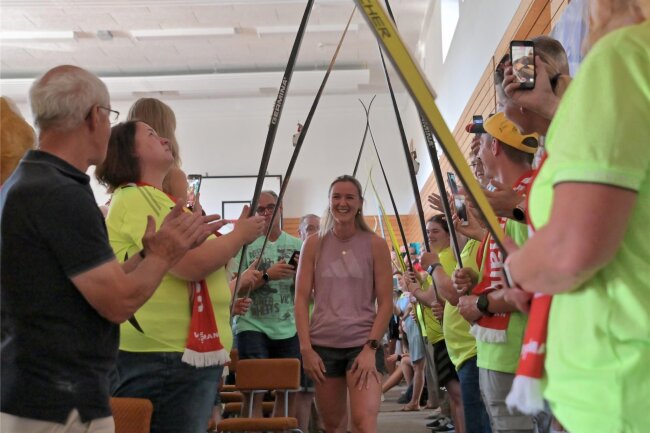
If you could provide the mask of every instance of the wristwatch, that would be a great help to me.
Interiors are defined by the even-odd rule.
[[[429,266],[426,271],[428,274],[432,276],[433,273],[437,267],[442,266],[441,263],[437,262],[439,263],[434,263]]]
[[[518,205],[513,209],[512,213],[513,219],[520,222],[525,222],[526,218],[525,210],[519,205]]]
[[[379,341],[375,339],[371,339],[366,342],[366,344],[373,350],[377,350],[379,347]]]
[[[265,272],[262,274],[262,278],[265,282],[269,282],[270,280],[270,279],[269,275]]]
[[[482,294],[477,297],[477,299],[476,304],[477,308],[482,314],[487,315],[491,315],[493,314],[488,311],[489,305],[489,300],[487,294]]]

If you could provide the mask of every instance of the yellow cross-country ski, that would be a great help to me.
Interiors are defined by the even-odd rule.
[[[506,254],[502,241],[504,234],[498,223],[497,217],[490,205],[480,186],[474,177],[450,130],[441,115],[435,103],[434,93],[406,47],[389,16],[377,0],[355,0],[374,33],[419,109],[425,116],[435,136],[456,173],[465,187],[466,191],[474,201],[488,225],[488,229],[503,252]]]

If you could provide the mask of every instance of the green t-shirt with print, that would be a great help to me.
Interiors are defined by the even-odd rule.
[[[504,373],[515,373],[518,366],[522,343],[527,321],[527,315],[520,312],[511,312],[506,333],[506,341],[503,343],[492,343],[476,340],[477,348],[477,365],[481,368],[487,369]],[[512,220],[507,220],[505,231],[506,235],[514,240],[517,245],[521,245],[528,239],[528,229],[526,225]],[[482,267],[488,258],[484,253]]]
[[[457,370],[462,367],[463,363],[477,354],[476,340],[470,332],[470,324],[462,316],[457,308],[447,301],[444,308],[443,325],[443,331],[449,356]],[[463,265],[473,269],[477,274],[479,270],[476,260],[480,246],[480,242],[472,239],[467,241],[466,245],[461,252],[461,257]],[[450,247],[439,253],[441,264],[446,273],[451,276],[457,266],[457,262]]]
[[[237,319],[236,332],[251,331],[264,332],[270,339],[284,339],[292,337],[296,334],[296,330],[294,314],[294,306],[295,284],[294,278],[278,280],[273,280],[252,291],[250,295],[252,303],[247,313]],[[289,235],[283,231],[275,242],[269,241],[265,248],[264,255],[261,261],[260,270],[264,271],[280,260],[289,261],[294,251],[300,251],[302,243],[300,239]],[[248,268],[252,262],[258,258],[264,240],[262,236],[248,246],[243,269]],[[241,250],[234,258],[230,269],[234,272],[238,271],[239,262],[241,255]]]
[[[571,433],[615,432],[646,433],[650,430],[650,249],[648,226],[650,210],[650,20],[642,24],[621,29],[604,37],[592,48],[564,97],[548,132],[547,143],[548,156],[531,190],[529,211],[534,225],[538,229],[547,223],[552,206],[554,186],[568,182],[604,184],[635,192],[636,198],[621,245],[613,258],[586,282],[569,292],[553,296],[548,330],[545,397],[550,401],[553,412]],[[600,218],[608,219],[605,213]]]

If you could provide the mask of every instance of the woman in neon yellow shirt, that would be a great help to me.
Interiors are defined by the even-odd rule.
[[[438,214],[429,219],[426,226],[432,254],[438,256],[433,258],[434,263],[430,268],[438,293],[444,300],[442,327],[449,359],[455,368],[454,380],[447,386],[450,397],[456,406],[456,410],[464,420],[466,433],[482,433],[491,431],[488,416],[480,394],[478,374],[476,341],[470,333],[470,325],[460,314],[457,307],[459,295],[453,286],[450,276],[458,265],[450,246],[449,229],[444,215]],[[480,242],[470,239],[463,249],[461,255],[464,266],[471,267],[478,273],[476,258]],[[418,299],[431,304],[437,301],[434,289],[425,292],[417,291],[412,292]],[[439,356],[436,352],[436,367],[438,367]]]
[[[212,236],[198,247],[188,252],[163,279],[157,290],[128,323],[121,324],[120,351],[117,363],[117,376],[114,382],[114,396],[148,398],[154,405],[151,429],[153,433],[178,432],[201,433],[207,428],[224,362],[232,345],[229,308],[231,297],[225,265],[242,246],[262,234],[264,223],[262,217],[241,217],[232,233],[219,237]],[[163,180],[175,162],[167,140],[158,136],[151,126],[139,121],[129,121],[112,127],[105,162],[95,171],[99,181],[112,189],[113,195],[106,221],[111,245],[118,260],[124,260],[142,251],[142,237],[147,225],[153,223],[159,226],[176,200],[162,191]]]
[[[572,433],[647,432],[650,425],[650,373],[650,246],[647,235],[647,223],[650,218],[650,151],[647,144],[650,133],[650,2],[646,0],[591,0],[590,51],[559,106],[548,132],[546,146],[548,154],[531,189],[529,212],[536,233],[520,250],[512,253],[506,262],[512,281],[525,291],[552,295],[549,314],[529,318],[548,326],[546,349],[545,369],[547,381],[544,393],[558,419]],[[532,355],[545,354],[540,348]]]

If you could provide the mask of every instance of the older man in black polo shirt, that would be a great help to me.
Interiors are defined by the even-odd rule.
[[[74,66],[62,66],[53,69],[35,81],[30,91],[30,98],[36,126],[39,130],[39,149],[28,153],[0,191],[1,299],[2,325],[1,370],[1,423],[3,432],[113,432],[114,426],[109,406],[109,373],[114,366],[119,339],[117,323],[127,320],[153,293],[167,270],[180,259],[189,248],[205,239],[210,229],[205,218],[182,211],[180,201],[157,233],[151,219],[143,240],[144,250],[122,265],[118,264],[110,247],[102,215],[94,200],[86,170],[104,159],[110,134],[110,121],[119,114],[111,109],[107,87],[93,74]]]

